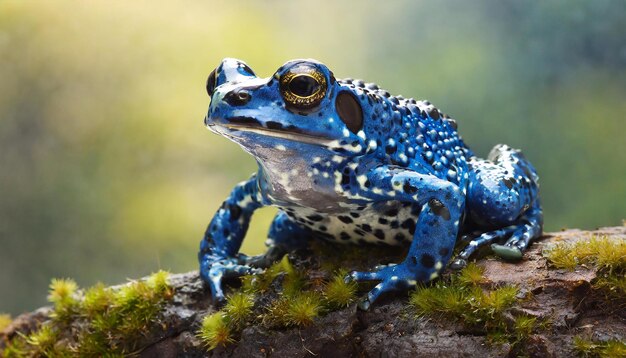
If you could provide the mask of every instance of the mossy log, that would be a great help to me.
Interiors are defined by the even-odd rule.
[[[517,287],[521,298],[497,319],[511,320],[508,324],[515,324],[515,317],[521,315],[544,323],[530,330],[522,338],[496,341],[479,325],[467,325],[463,321],[442,316],[417,315],[406,294],[386,295],[366,312],[357,310],[356,304],[321,315],[310,324],[302,327],[280,328],[266,324],[260,319],[254,319],[234,337],[234,342],[209,351],[198,335],[202,320],[207,315],[215,312],[208,289],[199,278],[197,272],[170,275],[169,282],[175,293],[164,305],[159,317],[147,326],[130,354],[147,357],[199,357],[204,356],[263,357],[267,356],[298,357],[318,356],[323,357],[457,357],[504,356],[571,357],[581,353],[581,340],[599,345],[603,342],[624,342],[626,338],[626,299],[623,292],[608,292],[595,285],[606,273],[602,266],[581,263],[572,270],[556,268],[546,259],[546,249],[560,243],[573,243],[589,240],[593,237],[604,237],[621,242],[626,241],[626,226],[599,229],[594,231],[568,230],[548,234],[533,244],[519,263],[503,262],[488,255],[476,261],[484,270],[484,278],[479,286],[484,290],[510,285]],[[290,259],[294,266],[306,273],[305,279],[313,281],[327,279],[325,260],[341,258],[341,266],[346,269],[363,269],[378,263],[400,261],[402,252],[369,248],[358,255],[348,254],[344,257],[303,252],[291,254]],[[17,337],[26,336],[50,319],[52,308],[46,307],[17,317],[0,334],[0,352]],[[276,290],[257,295],[257,302],[276,299]],[[361,284],[359,294],[363,294],[369,288]]]

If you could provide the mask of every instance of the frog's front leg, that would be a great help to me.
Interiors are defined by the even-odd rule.
[[[358,281],[369,280],[377,280],[381,281],[358,306],[362,309],[367,310],[371,304],[384,292],[408,288],[416,285],[417,282],[426,282],[437,277],[450,258],[455,244],[461,215],[464,209],[464,196],[457,185],[428,174],[423,174],[402,168],[380,167],[369,174],[368,178],[372,187],[381,188],[383,193],[372,199],[377,201],[388,200],[395,200],[412,203],[421,206],[421,211],[416,223],[411,246],[408,254],[404,261],[399,264],[380,267],[370,272],[353,272],[345,279]]]
[[[246,264],[246,256],[238,254],[252,215],[254,211],[262,206],[261,199],[258,189],[256,174],[247,181],[239,184],[232,190],[230,195],[223,203],[211,221],[202,240],[198,256],[200,265],[200,274],[203,280],[209,284],[214,302],[220,302],[224,300],[224,296],[221,284],[223,277],[238,276],[259,271]]]

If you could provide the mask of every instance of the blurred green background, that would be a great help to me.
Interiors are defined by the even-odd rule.
[[[392,93],[429,100],[457,119],[466,142],[481,156],[501,141],[523,150],[540,172],[547,230],[620,224],[626,216],[626,1],[502,1],[270,1],[248,2],[206,1],[29,2],[0,1],[0,312],[16,314],[44,304],[48,283],[51,277],[74,277],[82,286],[101,281],[112,285],[162,268],[180,272],[197,269],[196,251],[206,225],[233,185],[255,170],[255,162],[234,144],[207,131],[202,124],[209,100],[204,88],[207,75],[225,57],[243,58],[259,75],[270,76],[287,59],[309,57],[325,61],[338,77],[354,77],[374,81]],[[259,254],[273,210],[267,208],[257,214],[243,251]]]

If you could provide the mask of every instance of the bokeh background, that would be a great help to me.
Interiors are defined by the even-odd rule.
[[[82,285],[118,283],[162,268],[180,272],[197,269],[196,252],[205,227],[233,185],[255,171],[255,161],[235,145],[203,128],[203,119],[209,100],[204,88],[207,75],[224,56],[244,59],[259,75],[270,76],[283,63],[291,58],[312,57],[327,63],[338,77],[354,77],[374,81],[392,93],[429,100],[458,119],[460,131],[469,145],[481,156],[501,141],[523,150],[540,172],[547,231],[570,227],[590,228],[621,224],[626,215],[626,2],[620,0],[486,1],[265,1],[251,2],[221,1],[40,1],[0,1],[0,312],[16,314],[44,304],[48,282],[53,277],[72,277]],[[256,217],[243,251],[259,254],[273,210],[263,209]]]

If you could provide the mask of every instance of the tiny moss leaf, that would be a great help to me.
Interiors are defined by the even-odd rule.
[[[234,341],[232,338],[231,331],[226,322],[225,315],[221,312],[217,312],[206,316],[203,320],[198,337],[202,340],[209,350],[213,350],[219,346],[224,346]]]

